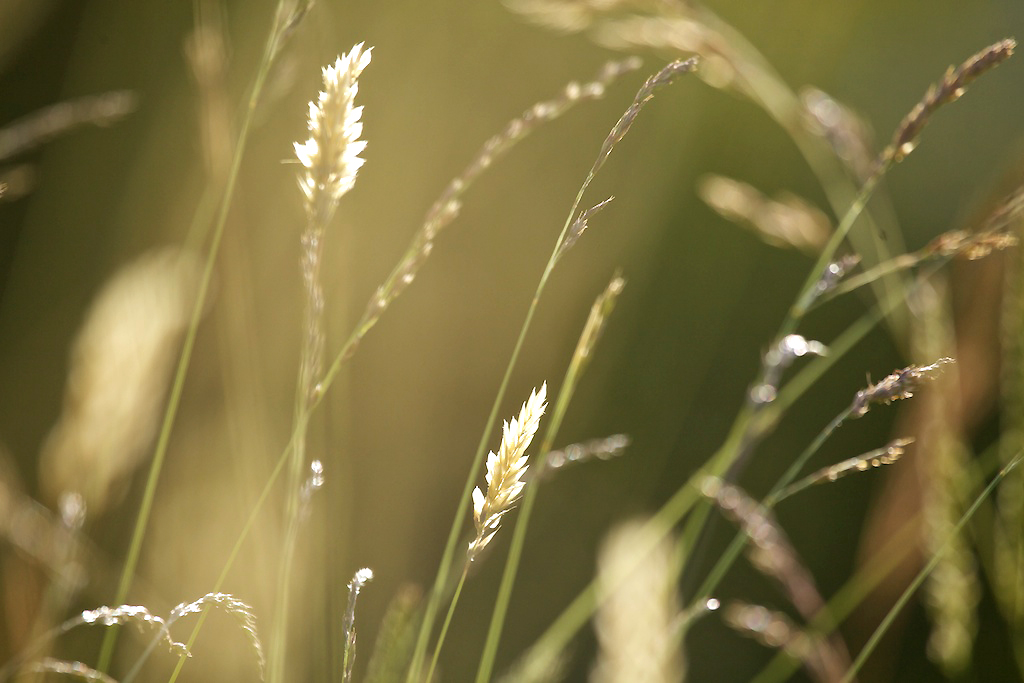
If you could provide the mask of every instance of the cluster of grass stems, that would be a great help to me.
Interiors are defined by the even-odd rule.
[[[480,683],[494,679],[497,653],[539,488],[548,473],[566,463],[565,451],[552,458],[563,420],[626,280],[617,272],[595,302],[568,366],[548,402],[547,383],[541,379],[519,414],[505,423],[499,448],[488,452],[524,344],[551,275],[611,199],[586,200],[590,184],[659,89],[698,75],[710,82],[720,81],[757,103],[788,131],[820,179],[839,222],[814,249],[815,261],[764,356],[760,372],[723,445],[652,515],[610,540],[599,573],[507,673],[508,680],[540,680],[558,670],[574,637],[597,613],[596,626],[602,650],[594,680],[621,680],[649,665],[651,680],[680,680],[684,672],[682,646],[691,625],[720,606],[715,590],[746,547],[755,566],[776,581],[804,624],[766,607],[733,602],[722,611],[727,623],[780,651],[758,681],[782,680],[802,665],[816,681],[852,681],[902,608],[944,557],[944,552],[1024,456],[1013,446],[980,459],[977,468],[989,473],[865,646],[852,658],[834,629],[902,556],[894,551],[859,574],[829,602],[825,600],[771,512],[779,503],[809,487],[897,461],[914,439],[900,437],[876,450],[802,476],[806,466],[840,426],[879,405],[911,397],[944,372],[956,372],[953,358],[934,356],[851,393],[851,401],[796,457],[762,500],[754,500],[736,484],[759,445],[810,386],[883,320],[896,334],[907,331],[906,307],[941,266],[957,256],[975,258],[1014,245],[1023,193],[1012,194],[985,226],[973,232],[947,232],[919,251],[889,254],[898,244],[868,211],[869,201],[886,174],[911,154],[932,114],[961,95],[969,83],[1013,54],[1014,41],[996,42],[945,75],[906,117],[873,163],[849,164],[845,174],[826,156],[828,135],[796,122],[799,102],[741,35],[699,6],[665,4],[650,10],[677,33],[632,31],[626,19],[602,16],[599,9],[579,2],[574,25],[559,25],[572,3],[513,3],[518,11],[564,29],[591,30],[602,42],[628,48],[669,48],[700,55],[672,61],[649,77],[606,136],[569,209],[532,298],[469,467],[434,582],[401,637],[382,635],[371,669],[389,657],[406,682],[434,681],[448,630],[473,564],[486,562],[487,545],[508,536],[509,549],[475,678]],[[288,679],[287,650],[296,546],[308,506],[325,477],[322,463],[307,456],[306,438],[312,416],[361,341],[426,262],[442,229],[458,216],[462,196],[480,174],[530,132],[584,100],[601,97],[616,78],[640,67],[636,58],[610,63],[591,83],[570,85],[556,98],[536,105],[485,144],[479,156],[446,188],[392,272],[374,294],[346,340],[331,351],[323,330],[324,293],[320,280],[320,261],[341,196],[354,186],[361,161],[361,108],[354,104],[360,74],[370,63],[371,50],[360,44],[324,70],[324,92],[310,106],[310,141],[295,145],[307,220],[302,239],[304,323],[291,434],[208,595],[177,608],[165,619],[125,603],[131,589],[226,226],[257,105],[276,60],[309,4],[280,2],[243,111],[226,180],[199,203],[188,240],[206,253],[120,581],[110,605],[69,619],[0,670],[0,679],[27,672],[48,672],[97,681],[134,681],[155,645],[165,643],[180,656],[168,680],[176,681],[212,606],[238,614],[262,662],[265,652],[251,607],[221,591],[256,518],[284,474],[287,504],[274,611],[260,622],[269,626],[266,678],[272,683]],[[839,296],[867,287],[875,301],[866,313],[826,345],[798,334],[807,313]],[[675,587],[717,507],[741,529],[690,595],[680,596]],[[88,623],[108,627],[94,664],[57,660],[44,655],[52,640]],[[353,680],[356,655],[355,600],[374,574],[363,568],[352,578],[343,626],[342,680]],[[112,656],[124,623],[152,631],[148,647],[128,671],[111,674]],[[627,634],[639,629],[659,645],[645,663],[613,650]],[[625,615],[613,616],[618,594],[636,580],[656,591],[652,616],[641,612],[645,598],[626,602]],[[622,450],[624,436],[577,446],[575,459]],[[187,614],[200,615],[181,643],[170,636],[170,626]],[[471,520],[476,528],[467,548],[465,530]],[[1017,648],[1018,665],[1024,673],[1024,652]],[[642,624],[624,629],[617,618]],[[799,366],[783,383],[784,371]]]

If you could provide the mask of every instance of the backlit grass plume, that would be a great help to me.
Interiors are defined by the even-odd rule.
[[[487,456],[486,494],[478,487],[473,490],[473,514],[477,535],[469,545],[467,553],[471,563],[490,541],[498,529],[502,516],[512,508],[521,495],[525,484],[521,479],[528,468],[526,451],[534,437],[539,426],[539,421],[546,408],[546,382],[538,390],[534,390],[522,407],[519,416],[504,423],[502,441],[497,453],[491,452]]]
[[[363,49],[363,43],[359,43],[348,53],[338,58],[334,64],[323,68],[324,89],[315,102],[310,102],[308,128],[311,136],[305,143],[294,143],[296,156],[306,170],[299,176],[299,186],[305,197],[309,218],[322,225],[329,221],[340,198],[353,186],[357,172],[365,161],[358,156],[365,148],[366,142],[359,139],[362,133],[361,108],[353,105],[358,89],[357,78],[370,61],[372,48]]]

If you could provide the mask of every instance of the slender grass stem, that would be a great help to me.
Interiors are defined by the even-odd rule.
[[[469,566],[468,560],[465,564],[453,595],[435,646],[427,674],[424,680],[428,683],[432,680],[443,644],[468,574]]]

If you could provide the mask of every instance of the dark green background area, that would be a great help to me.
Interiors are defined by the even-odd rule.
[[[304,221],[291,144],[305,138],[306,105],[320,86],[319,68],[361,40],[375,49],[360,84],[367,161],[328,235],[326,268],[328,350],[336,349],[407,245],[434,199],[488,138],[535,102],[555,96],[571,80],[588,81],[613,54],[579,35],[561,36],[528,24],[496,2],[321,2],[293,35],[271,75],[241,171],[222,258],[244,263],[248,288],[219,287],[199,338],[133,597],[159,612],[208,592],[289,432],[302,325],[297,241]],[[625,457],[564,472],[541,490],[498,661],[499,671],[528,646],[593,575],[596,550],[611,524],[656,510],[721,443],[741,406],[764,351],[812,264],[800,253],[772,248],[706,208],[694,187],[707,172],[735,177],[771,195],[789,190],[828,211],[823,192],[789,137],[752,103],[686,76],[651,100],[598,177],[584,203],[616,196],[553,274],[500,414],[507,419],[542,380],[557,389],[589,309],[617,267],[629,281],[560,433],[560,444],[623,432],[633,439]],[[464,479],[536,283],[572,201],[605,136],[644,80],[674,55],[645,53],[643,68],[535,133],[480,179],[416,280],[364,341],[314,421],[310,453],[324,460],[327,482],[302,543],[291,659],[295,680],[335,680],[345,584],[359,566],[377,573],[359,602],[360,673],[388,602],[402,585],[432,583]],[[182,48],[198,6],[220,14],[228,43],[224,95],[236,122],[272,16],[271,2],[195,2],[68,2],[42,7],[37,24],[0,28],[0,125],[65,99],[123,88],[138,93],[138,111],[109,128],[83,128],[28,155],[39,181],[32,195],[0,207],[0,439],[28,493],[36,493],[38,449],[60,412],[69,347],[94,295],[116,269],[151,247],[183,242],[205,179],[194,86]],[[1014,0],[958,3],[931,0],[759,3],[737,0],[707,3],[761,51],[791,88],[814,84],[864,116],[881,144],[947,66],[1024,27],[1024,5]],[[1024,65],[1018,55],[933,118],[917,151],[891,173],[878,200],[889,203],[912,249],[978,215],[1018,176],[1023,146]],[[827,597],[851,577],[863,517],[887,471],[855,476],[787,502],[778,515]],[[809,392],[757,453],[741,483],[759,495],[865,382],[910,363],[878,329]],[[508,542],[510,525],[466,588],[442,657],[443,681],[472,681]],[[269,636],[284,501],[280,486],[225,590],[253,603]],[[692,681],[744,681],[756,674],[772,653],[729,631],[712,615],[694,630],[688,651]],[[229,680],[254,675],[243,640],[226,620],[199,642],[182,680]],[[1015,678],[1005,627],[987,595],[974,668],[966,680],[1003,681]],[[877,447],[890,439],[897,405],[842,428],[813,463],[819,467]],[[913,603],[896,659],[881,665],[903,681],[944,680],[924,656],[927,627],[922,606]],[[124,500],[87,530],[116,569],[126,549],[144,478],[132,480]],[[854,294],[811,315],[802,333],[827,343],[865,310],[868,300]],[[720,595],[784,607],[784,596],[744,562],[729,575]],[[716,520],[692,569],[700,576],[731,536],[730,524]],[[584,633],[575,648],[570,680],[584,680],[593,657],[593,636]],[[108,603],[111,575],[87,588],[76,609]],[[244,371],[250,406],[233,406],[228,367]],[[147,680],[166,680],[172,661],[163,653],[150,664]],[[67,651],[89,662],[96,648],[92,633]],[[256,450],[236,451],[228,434],[232,428],[248,433]],[[228,320],[242,314],[244,339]]]

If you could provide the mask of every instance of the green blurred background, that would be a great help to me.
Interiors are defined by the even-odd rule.
[[[138,582],[129,600],[160,613],[209,591],[289,433],[301,331],[302,298],[297,257],[303,216],[290,143],[305,138],[306,104],[320,87],[319,68],[361,40],[375,49],[360,83],[367,161],[326,239],[328,351],[338,348],[375,288],[395,264],[434,199],[491,135],[535,102],[555,96],[569,80],[589,80],[607,59],[621,57],[579,35],[559,35],[527,23],[496,2],[322,2],[292,35],[271,75],[243,164],[217,272],[213,302],[204,320],[143,550]],[[709,210],[694,193],[698,179],[709,172],[736,177],[768,193],[792,191],[828,211],[822,191],[788,135],[750,102],[689,77],[658,93],[614,153],[588,195],[589,204],[616,195],[553,275],[500,414],[508,418],[541,381],[559,384],[593,299],[619,267],[629,282],[561,431],[560,444],[623,432],[633,439],[626,456],[565,471],[542,489],[499,657],[499,670],[527,647],[593,574],[596,548],[613,523],[655,510],[723,440],[770,340],[812,263],[800,253],[772,248]],[[365,339],[313,422],[310,453],[324,461],[327,480],[301,541],[290,664],[294,680],[335,680],[346,582],[360,566],[377,573],[359,602],[360,671],[388,602],[403,585],[432,582],[463,481],[537,280],[580,184],[606,134],[642,82],[674,55],[646,53],[642,69],[533,135],[480,179],[416,280]],[[61,408],[70,347],[94,296],[114,271],[151,247],[182,243],[226,140],[229,145],[272,18],[272,2],[54,2],[6,0],[0,7],[0,125],[68,98],[128,88],[138,95],[138,110],[112,127],[78,129],[19,159],[33,165],[37,182],[29,196],[0,205],[0,438],[15,479],[33,496],[39,492],[38,453]],[[1024,4],[1011,0],[966,3],[797,0],[789,3],[707,2],[710,8],[748,37],[793,89],[814,84],[862,114],[883,141],[947,66],[1024,27]],[[1021,167],[1024,66],[1012,59],[935,117],[915,154],[889,176],[884,194],[912,249],[977,214]],[[782,507],[778,515],[827,597],[853,573],[862,522],[887,470],[810,492]],[[803,399],[756,456],[742,482],[762,494],[798,451],[865,383],[909,362],[882,330],[861,344]],[[441,661],[444,681],[471,679],[509,539],[500,534],[493,552],[467,586]],[[224,589],[253,604],[269,635],[285,497],[279,485]],[[118,501],[85,528],[103,558],[72,610],[108,603],[130,535],[147,469],[142,465]],[[771,653],[708,618],[690,640],[691,680],[742,681],[758,672]],[[204,630],[183,680],[236,680],[257,674],[244,639],[223,617]],[[898,630],[902,645],[870,680],[944,680],[924,656],[927,625],[920,605]],[[973,680],[1015,680],[1007,633],[986,596]],[[894,407],[845,426],[815,462],[821,466],[878,447],[891,437]],[[210,98],[204,99],[184,55],[199,18],[223,37],[223,70]],[[839,300],[813,316],[803,333],[826,343],[866,308],[856,295]],[[742,562],[720,593],[780,607],[785,603],[773,586]],[[11,605],[34,590],[7,550],[5,640],[19,640]],[[99,634],[89,632],[61,644],[59,654],[93,662]],[[579,639],[570,680],[584,680],[592,655],[592,636]],[[718,522],[699,562],[709,563],[731,527]],[[165,680],[173,659],[160,652],[147,668],[147,680]],[[119,662],[130,663],[141,639],[123,636]]]

